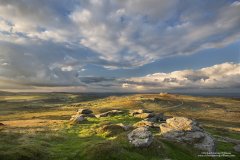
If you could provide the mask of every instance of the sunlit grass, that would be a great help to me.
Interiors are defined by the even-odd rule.
[[[208,132],[214,135],[226,136],[230,138],[240,139],[239,132],[234,132],[230,129],[226,132],[219,128],[239,128],[239,112],[233,112],[239,108],[236,106],[239,101],[235,99],[217,98],[210,98],[183,96],[162,97],[157,94],[153,94],[121,96],[101,97],[96,95],[90,96],[71,94],[39,94],[35,93],[35,95],[26,95],[0,96],[0,122],[5,124],[5,126],[0,126],[0,159],[7,160],[32,159],[41,160],[49,159],[54,160],[81,159],[85,160],[100,159],[122,159],[143,160],[147,159],[154,160],[167,158],[172,159],[196,159],[197,152],[186,146],[163,140],[159,136],[159,130],[153,130],[155,137],[154,143],[148,148],[142,149],[138,149],[129,144],[127,137],[128,131],[115,131],[101,130],[101,127],[109,123],[114,124],[122,123],[125,125],[132,125],[140,120],[140,119],[128,115],[128,110],[135,109],[144,108],[152,110],[156,112],[163,112],[167,115],[178,116],[183,116],[197,119],[204,127]],[[122,109],[125,113],[119,116],[95,118],[88,118],[88,121],[77,124],[70,124],[68,121],[71,115],[75,114],[78,108],[89,108],[96,114],[113,109]],[[233,152],[231,143],[218,143],[217,151],[221,151],[225,150]],[[172,107],[184,101],[183,106],[176,108]],[[158,97],[157,101],[153,100]]]

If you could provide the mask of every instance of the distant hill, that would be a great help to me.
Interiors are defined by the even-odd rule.
[[[4,96],[15,95],[15,93],[5,91],[1,91],[0,89],[0,96]]]

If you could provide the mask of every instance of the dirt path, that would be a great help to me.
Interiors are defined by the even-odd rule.
[[[165,110],[169,110],[168,111],[182,106],[184,104],[182,100],[181,102],[182,103],[171,107],[166,108]]]

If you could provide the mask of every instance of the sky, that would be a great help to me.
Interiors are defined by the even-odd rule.
[[[165,92],[169,91],[190,92],[240,92],[240,1],[234,0],[133,0],[60,0],[0,0],[0,90],[22,92],[145,92]]]

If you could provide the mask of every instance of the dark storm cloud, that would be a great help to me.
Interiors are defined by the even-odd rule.
[[[81,82],[88,84],[94,83],[107,82],[115,81],[115,79],[113,78],[97,77],[80,77],[78,78],[82,81]]]

